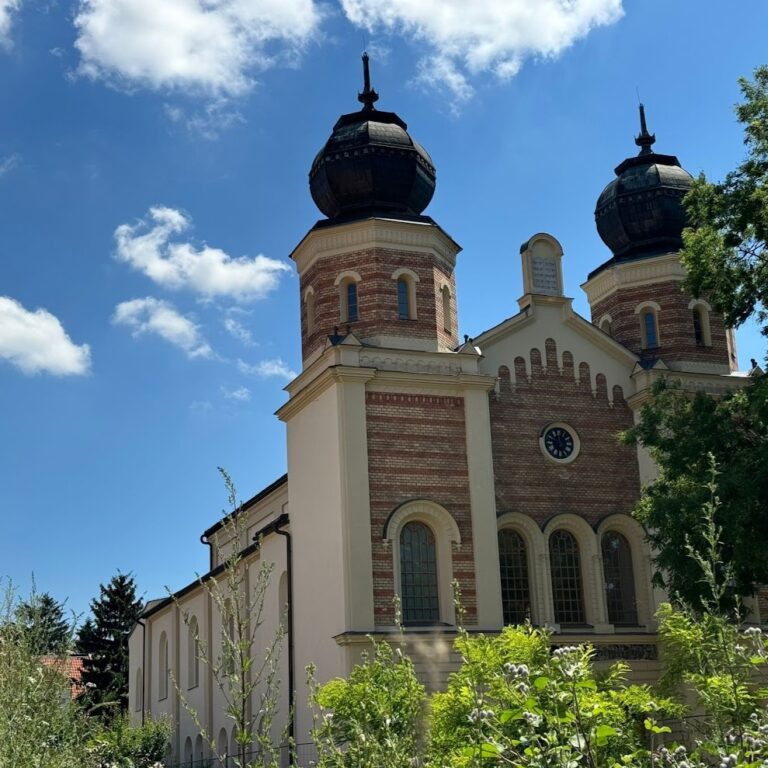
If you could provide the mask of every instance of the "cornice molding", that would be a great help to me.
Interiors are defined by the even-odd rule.
[[[319,258],[374,248],[391,248],[433,254],[446,264],[449,272],[454,269],[456,256],[462,248],[436,224],[373,218],[310,231],[290,255],[296,264],[300,276]]]
[[[581,286],[587,295],[590,305],[594,306],[609,296],[618,289],[669,281],[683,281],[687,275],[687,271],[680,261],[678,253],[671,253],[656,257],[617,264],[601,272]]]

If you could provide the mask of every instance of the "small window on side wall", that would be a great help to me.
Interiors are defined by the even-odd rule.
[[[306,295],[305,301],[306,319],[306,328],[307,334],[313,333],[315,326],[315,297],[314,292],[310,291]]]
[[[643,335],[643,349],[656,349],[659,345],[656,313],[653,309],[649,308],[642,311],[641,316],[641,320]]]
[[[451,292],[450,288],[446,285],[441,288],[443,323],[443,330],[450,333],[452,332]]]
[[[406,320],[411,319],[411,315],[409,289],[408,281],[404,277],[400,277],[397,281],[398,315],[399,319],[402,319]]]
[[[711,347],[711,333],[708,308],[702,303],[694,303],[691,308],[692,310],[692,322],[695,342],[698,346]]]
[[[349,271],[340,274],[337,278],[335,282],[339,292],[339,298],[340,320],[343,323],[350,323],[359,320],[359,308],[358,285],[360,281],[360,276],[354,272]]]

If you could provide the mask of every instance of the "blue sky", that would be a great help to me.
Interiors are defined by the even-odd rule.
[[[522,285],[518,245],[538,230],[551,232],[563,243],[565,283],[581,314],[589,315],[580,285],[588,271],[610,256],[593,229],[594,201],[620,161],[636,151],[638,90],[661,152],[677,154],[688,171],[719,178],[743,157],[743,141],[731,107],[739,98],[737,79],[765,61],[768,6],[761,0],[725,4],[692,0],[472,0],[161,0],[0,0],[0,212],[0,513],[3,525],[0,571],[26,591],[33,571],[38,585],[79,613],[117,569],[133,572],[145,597],[163,596],[165,584],[177,589],[206,567],[206,551],[197,537],[221,512],[226,496],[215,467],[227,467],[245,499],[285,471],[285,433],[273,413],[286,398],[282,388],[300,364],[297,278],[287,255],[319,216],[308,193],[307,170],[339,114],[357,109],[361,50],[368,46],[380,108],[397,111],[436,161],[439,187],[428,212],[464,247],[457,271],[460,330],[473,336],[515,312]],[[738,336],[741,366],[765,354],[764,339],[749,325]]]

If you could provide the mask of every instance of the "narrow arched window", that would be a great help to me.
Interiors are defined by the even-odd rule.
[[[219,759],[223,767],[228,765],[227,759],[229,750],[228,739],[226,729],[222,727],[219,732],[216,745]]]
[[[410,299],[410,292],[408,282],[405,278],[401,277],[397,281],[398,313],[399,319],[404,319],[406,320],[411,318]]]
[[[191,766],[193,763],[193,747],[191,737],[187,737],[185,741],[184,748],[184,754],[183,758],[185,766]]]
[[[358,300],[357,283],[351,280],[346,285],[346,321],[351,322],[358,320]]]
[[[191,689],[197,687],[199,683],[199,628],[197,619],[193,616],[189,622],[187,638],[188,683],[188,688]]]
[[[224,604],[222,620],[223,627],[221,640],[222,646],[222,665],[225,675],[231,676],[235,673],[238,641],[236,633],[235,611],[231,600],[227,599]]]
[[[305,302],[306,318],[306,328],[307,334],[311,334],[314,330],[315,326],[315,298],[314,293],[310,291],[306,296]]]
[[[651,308],[643,312],[642,317],[642,322],[644,337],[644,348],[649,349],[657,348],[659,346],[658,341],[657,319],[656,314]]]
[[[170,673],[169,664],[169,657],[167,636],[164,631],[160,636],[158,660],[159,666],[158,689],[158,700],[166,699],[168,695],[168,685]]]
[[[439,601],[436,550],[434,534],[426,524],[414,521],[404,525],[400,535],[400,581],[403,623],[407,625],[436,623],[439,619]]]
[[[196,762],[202,763],[204,759],[204,746],[203,742],[202,735],[198,734],[195,740],[194,754],[194,758]]]
[[[549,543],[552,586],[555,621],[562,625],[581,625],[586,624],[583,597],[580,556],[579,547],[573,535],[567,531],[559,530],[551,535]]]
[[[442,299],[443,329],[448,332],[452,332],[451,294],[448,286],[446,285],[441,289]]]
[[[629,543],[623,535],[614,531],[608,531],[602,537],[601,544],[608,622],[618,626],[637,626],[637,616],[632,555]]]
[[[530,600],[527,555],[525,544],[520,534],[515,531],[507,529],[501,529],[498,534],[503,617],[505,624],[520,624],[530,619]]]
[[[135,679],[134,709],[138,712],[143,709],[143,673],[141,668],[137,668]]]
[[[600,329],[606,333],[612,336],[612,323],[610,317],[604,317],[600,323]]]

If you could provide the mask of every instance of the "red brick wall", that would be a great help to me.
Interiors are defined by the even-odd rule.
[[[392,600],[394,594],[393,557],[390,548],[385,548],[382,542],[384,526],[391,512],[407,501],[426,499],[441,505],[454,517],[461,535],[461,550],[453,552],[453,576],[460,582],[468,625],[476,623],[476,600],[464,409],[463,398],[394,393],[368,392],[366,399],[371,515],[375,620],[377,625],[391,625],[394,620]]]
[[[504,366],[500,369],[500,393],[490,393],[490,410],[497,511],[499,515],[512,511],[525,513],[541,524],[556,514],[568,512],[580,515],[593,525],[609,513],[630,513],[639,495],[639,478],[636,449],[617,444],[616,435],[633,424],[632,413],[624,400],[620,387],[614,387],[612,407],[609,402],[605,376],[596,374],[596,395],[592,395],[588,365],[580,364],[580,382],[576,381],[573,359],[569,352],[563,352],[563,371],[558,370],[555,341],[546,341],[546,372],[542,366],[541,351],[530,349],[531,382],[527,378],[524,358],[518,357],[509,363],[515,367],[516,385],[512,387],[509,369]],[[548,423],[564,421],[576,430],[581,441],[580,454],[571,464],[558,464],[543,455],[539,443],[540,432]]]
[[[437,339],[441,345],[451,347],[458,345],[454,276],[443,271],[431,254],[375,248],[339,256],[327,256],[319,259],[302,275],[300,288],[301,294],[302,353],[305,358],[315,349],[324,345],[337,325],[342,334],[346,333],[347,325],[361,339],[374,335],[410,336],[416,339]],[[420,277],[416,287],[416,320],[401,320],[398,316],[398,302],[396,281],[392,280],[393,271],[402,267],[410,269]],[[347,270],[356,271],[362,279],[358,286],[358,322],[342,323],[340,319],[339,287],[333,284],[338,275]],[[443,328],[441,286],[444,281],[450,285],[452,297],[451,333],[446,333]],[[304,293],[310,285],[315,290],[315,323],[313,332],[308,334]]]
[[[682,292],[679,280],[617,290],[592,307],[592,320],[596,325],[605,313],[612,316],[612,336],[638,355],[646,354],[672,361],[684,360],[689,361],[729,364],[725,327],[721,316],[710,312],[711,348],[696,344],[691,310],[688,306],[692,297]],[[642,351],[640,317],[634,310],[645,301],[655,301],[661,308],[658,317],[658,329],[660,345],[657,349],[646,352]]]

